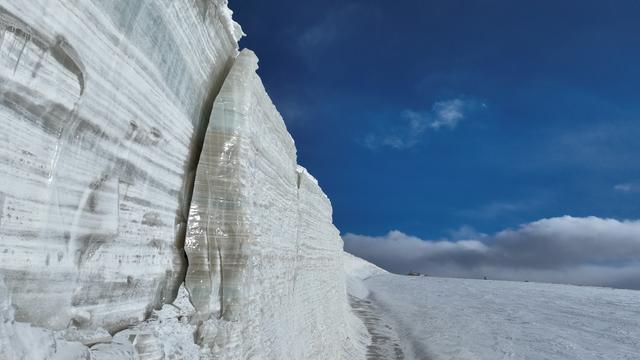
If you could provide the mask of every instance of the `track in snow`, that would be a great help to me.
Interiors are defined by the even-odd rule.
[[[367,360],[404,360],[405,356],[400,345],[400,341],[392,327],[384,321],[382,317],[379,315],[380,311],[376,309],[374,304],[369,300],[349,295],[349,302],[354,312],[364,323],[371,337],[371,342],[368,346],[366,356]]]

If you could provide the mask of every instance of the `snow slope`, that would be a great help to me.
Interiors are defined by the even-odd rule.
[[[383,274],[370,277],[363,282],[370,293],[368,298],[379,313],[394,329],[400,339],[405,358],[439,360],[451,359],[470,360],[524,359],[575,360],[603,359],[612,360],[640,360],[640,295],[638,291],[550,284],[418,277]]]

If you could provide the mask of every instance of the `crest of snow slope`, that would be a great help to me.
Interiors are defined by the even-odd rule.
[[[363,282],[363,281],[373,276],[388,273],[387,271],[365,260],[344,251],[343,255],[344,263],[344,267],[347,279],[347,285],[349,294],[360,298],[366,298],[369,292]]]
[[[240,29],[231,21],[225,1],[176,0],[128,1],[0,0],[0,143],[0,271],[16,309],[14,318],[52,329],[62,329],[71,324],[85,328],[103,327],[112,331],[140,321],[155,307],[173,299],[187,265],[182,252],[192,175],[199,150],[198,145],[214,98],[236,53]]]

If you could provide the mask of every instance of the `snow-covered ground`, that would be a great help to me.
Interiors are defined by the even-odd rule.
[[[534,283],[415,277],[386,274],[374,274],[362,282],[368,291],[366,299],[375,316],[392,328],[400,342],[403,354],[395,358],[430,360],[458,359],[462,360],[535,359],[581,360],[600,359],[613,360],[640,359],[640,291]]]

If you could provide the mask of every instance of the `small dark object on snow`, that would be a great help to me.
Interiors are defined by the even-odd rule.
[[[411,276],[419,276],[422,275],[418,272],[415,272],[411,271],[406,275]]]

